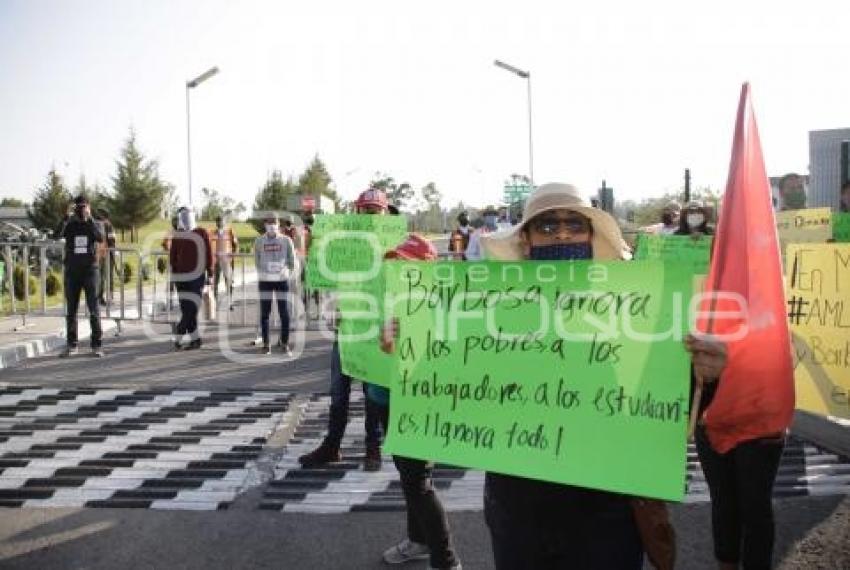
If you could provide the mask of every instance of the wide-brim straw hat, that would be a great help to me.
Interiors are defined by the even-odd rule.
[[[521,233],[526,224],[535,217],[544,212],[561,209],[568,209],[579,213],[590,220],[593,231],[591,241],[594,260],[619,260],[631,258],[631,252],[623,237],[616,220],[605,211],[591,206],[574,185],[559,183],[549,183],[538,187],[529,197],[526,202],[521,223],[507,230],[481,236],[481,246],[484,250],[486,259],[499,260],[519,260],[525,258]]]

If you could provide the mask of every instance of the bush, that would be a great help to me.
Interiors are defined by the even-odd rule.
[[[158,257],[156,265],[157,270],[160,274],[164,274],[167,270],[168,264],[167,258],[163,257]]]
[[[122,276],[122,280],[124,284],[128,284],[132,281],[133,275],[133,269],[129,262],[124,262],[123,265]]]
[[[49,272],[46,277],[45,283],[46,291],[47,296],[53,296],[59,293],[62,289],[62,279],[57,273],[53,272]]]
[[[20,301],[24,301],[25,297],[24,283],[25,273],[24,268],[19,265],[15,267],[15,269],[13,277],[15,298]],[[36,278],[30,274],[28,283],[29,297],[35,297],[38,283]]]

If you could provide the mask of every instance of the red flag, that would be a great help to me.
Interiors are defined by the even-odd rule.
[[[719,381],[715,397],[702,416],[711,445],[722,454],[741,442],[782,432],[791,424],[794,407],[794,388],[790,338],[786,316],[781,262],[769,182],[766,174],[758,131],[750,97],[750,85],[745,83],[742,88],[738,111],[728,178],[705,292],[712,295],[703,300],[701,317],[698,321],[698,330],[726,337],[728,356],[727,366]]]

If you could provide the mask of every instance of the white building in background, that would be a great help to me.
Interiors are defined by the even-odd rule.
[[[839,194],[842,183],[850,178],[850,135],[850,128],[838,129],[818,130],[809,132],[810,172],[810,181],[808,197],[808,207],[831,207],[837,210],[839,203]]]

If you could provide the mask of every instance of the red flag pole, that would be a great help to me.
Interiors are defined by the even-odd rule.
[[[738,147],[740,143],[737,135],[741,130],[745,121],[746,107],[749,103],[749,84],[745,82],[742,87],[733,140],[733,146],[727,183],[724,193],[725,197],[733,175],[732,168],[739,150]],[[691,404],[688,434],[688,440],[692,442],[698,418],[698,412],[702,397],[704,379],[699,375],[695,375],[696,384]],[[715,248],[712,247],[709,276],[713,278],[708,290],[713,292],[717,290],[718,285],[721,281],[721,274],[726,265],[726,249],[722,248],[718,254],[720,258],[715,257]],[[715,294],[711,296],[705,335],[711,335],[714,328],[714,316],[717,298]],[[720,219],[717,226],[717,234],[720,234]],[[704,285],[703,290],[707,290]]]

